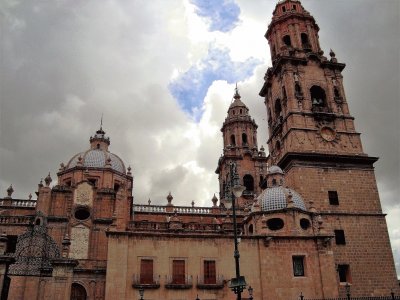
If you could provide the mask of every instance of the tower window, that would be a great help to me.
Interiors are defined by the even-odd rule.
[[[340,98],[340,94],[338,88],[336,87],[334,87],[334,94],[335,98]]]
[[[250,224],[249,227],[249,234],[252,235],[254,231],[253,224]]]
[[[231,135],[230,139],[232,147],[233,146],[237,145],[236,144],[235,140],[235,136],[233,135]]]
[[[276,116],[280,116],[282,111],[282,107],[281,104],[280,99],[277,99],[275,103],[275,114]]]
[[[339,264],[337,270],[338,270],[339,280],[341,282],[351,282],[350,269],[349,265],[347,264]]]
[[[243,178],[243,183],[246,189],[246,191],[252,191],[250,192],[254,191],[254,180],[252,176],[248,174],[246,174]]]
[[[242,141],[245,146],[248,142],[246,133],[243,133],[242,136]]]
[[[301,277],[305,276],[304,267],[304,256],[294,256],[292,257],[293,267],[293,275],[296,277]]]
[[[16,235],[7,235],[6,253],[15,253],[16,249],[17,242],[18,236]]]
[[[338,195],[337,191],[328,191],[329,204],[332,205],[339,205],[339,202]]]
[[[301,33],[301,40],[303,49],[307,49],[311,48],[310,44],[309,43],[309,39],[307,34],[305,33]]]
[[[279,152],[281,149],[281,145],[279,141],[277,141],[276,144],[276,150]]]
[[[317,86],[312,86],[310,90],[311,97],[312,101],[312,105],[313,107],[317,106],[319,107],[326,106],[326,96],[325,92],[321,87]]]
[[[289,35],[285,35],[283,38],[283,41],[286,46],[291,47],[292,43],[291,45],[291,39]]]
[[[283,85],[282,89],[282,93],[283,99],[287,99],[287,96],[285,87]]]
[[[240,114],[242,114],[242,109],[240,109]]]
[[[283,13],[284,12],[286,12],[286,7],[284,5],[282,8]]]
[[[334,230],[335,237],[335,241],[337,245],[345,245],[346,243],[345,237],[344,230]]]
[[[292,8],[292,10],[296,10],[296,5],[293,5]]]

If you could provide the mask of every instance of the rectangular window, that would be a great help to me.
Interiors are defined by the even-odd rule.
[[[350,269],[349,265],[345,264],[339,264],[338,267],[339,278],[340,282],[351,282],[350,277]]]
[[[16,235],[7,235],[6,253],[15,253],[16,249],[17,241],[18,236]]]
[[[151,259],[141,259],[140,270],[140,284],[153,284],[154,280],[153,271],[153,260]]]
[[[346,243],[345,237],[344,230],[334,230],[335,236],[335,240],[337,245],[345,245]]]
[[[331,205],[339,205],[339,202],[338,195],[337,191],[328,191],[329,203]]]
[[[293,272],[294,276],[298,277],[305,276],[304,269],[304,256],[293,256]]]
[[[215,261],[211,260],[205,260],[204,263],[204,284],[216,284],[216,265]]]
[[[172,269],[172,283],[175,284],[185,284],[185,260],[173,260]]]

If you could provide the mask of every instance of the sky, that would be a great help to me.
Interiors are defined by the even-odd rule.
[[[128,1],[118,0],[36,1],[2,0],[0,4],[0,197],[5,196],[7,187],[12,184],[15,191],[12,198],[25,199],[36,191],[38,182],[50,172],[56,185],[56,173],[62,161],[65,165],[73,155],[89,148],[89,138],[100,127],[100,118],[103,113],[103,128],[111,140],[110,150],[122,158],[127,166],[131,166],[134,177],[134,203],[147,203],[149,197],[153,204],[166,204],[167,193],[172,192],[174,205],[190,205],[192,200],[199,206],[210,206],[213,193],[218,194],[217,161],[222,152],[222,136],[220,129],[233,95],[236,81],[245,103],[259,126],[258,133],[259,148],[267,143],[267,115],[263,100],[258,94],[262,86],[264,74],[271,63],[269,48],[264,36],[277,1],[267,0],[136,0]],[[343,73],[347,100],[358,131],[362,133],[364,152],[380,158],[375,167],[383,210],[387,215],[387,222],[398,273],[400,278],[400,160],[399,82],[400,23],[399,0],[303,0],[302,5],[315,17],[320,29],[320,43],[326,54],[333,48],[339,61],[348,64]]]

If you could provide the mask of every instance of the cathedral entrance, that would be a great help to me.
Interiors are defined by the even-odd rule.
[[[75,283],[73,283],[71,289],[71,300],[86,300],[87,298],[87,294],[85,289],[82,285]]]

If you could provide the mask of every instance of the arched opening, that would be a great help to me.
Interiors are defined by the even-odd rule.
[[[321,107],[326,106],[326,95],[324,89],[318,86],[312,86],[310,90],[311,98],[313,108],[314,106]]]
[[[334,87],[334,95],[336,99],[340,98],[340,93],[337,87]]]
[[[309,39],[307,34],[305,33],[301,33],[301,40],[303,49],[310,49],[311,47],[311,45],[309,43]]]
[[[290,47],[292,46],[291,41],[291,39],[289,35],[285,35],[283,38],[283,41],[286,46]]]
[[[296,95],[300,95],[301,93],[301,87],[297,82],[295,85],[295,91]]]
[[[286,12],[286,7],[284,5],[282,8],[283,13],[284,12]]]
[[[249,234],[252,235],[254,231],[253,224],[250,224],[249,227]]]
[[[235,138],[235,136],[233,135],[231,135],[230,138],[231,145],[234,146],[236,145]]]
[[[85,288],[81,285],[77,283],[73,283],[71,287],[71,300],[86,300],[87,298],[87,294]]]
[[[303,230],[307,230],[311,225],[310,221],[308,219],[302,218],[300,221],[300,225]]]
[[[248,143],[247,134],[246,133],[242,133],[242,141],[243,145],[247,145]]]
[[[76,219],[82,221],[87,220],[90,216],[90,212],[88,208],[84,207],[78,207],[75,211],[74,216]]]
[[[100,149],[100,144],[97,144],[97,149]]]
[[[40,226],[41,224],[41,219],[39,218],[37,218],[35,222],[35,226],[36,225]]]
[[[283,85],[282,90],[282,95],[283,99],[287,99],[287,96],[285,87]]]
[[[240,114],[242,114],[242,109],[240,109]]]
[[[280,141],[277,141],[276,144],[276,150],[279,152],[281,149],[281,145]]]
[[[281,102],[280,99],[277,99],[275,103],[275,114],[278,118],[281,114],[282,110]]]
[[[252,176],[248,174],[246,174],[243,178],[243,183],[246,189],[246,191],[251,192],[255,191],[254,190],[254,180]]]

